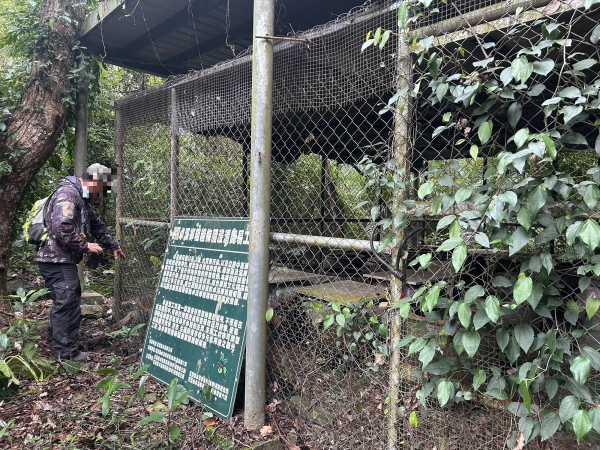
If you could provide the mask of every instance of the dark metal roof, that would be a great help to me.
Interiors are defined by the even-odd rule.
[[[209,67],[221,61],[233,58],[252,44],[253,12],[253,2],[249,0],[106,0],[88,16],[83,26],[83,43],[91,52],[102,55],[106,62],[162,76],[187,73],[191,70],[198,70]],[[290,33],[309,29],[317,25],[326,23],[356,6],[364,4],[366,0],[276,0],[276,35],[284,36]]]

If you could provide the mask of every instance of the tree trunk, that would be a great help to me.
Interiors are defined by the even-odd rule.
[[[79,29],[86,12],[81,5],[80,0],[43,0],[40,21],[40,37],[34,45],[33,62],[28,85],[23,95],[20,106],[14,111],[9,121],[5,138],[0,141],[0,296],[6,293],[6,278],[10,254],[12,225],[19,205],[28,185],[34,176],[52,153],[61,134],[67,118],[68,106],[63,101],[71,93],[70,70],[74,67],[75,59],[73,48],[77,41]]]

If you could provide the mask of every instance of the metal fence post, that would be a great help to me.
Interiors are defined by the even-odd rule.
[[[171,201],[170,212],[171,224],[173,221],[173,217],[177,215],[178,211],[179,183],[179,130],[178,123],[177,100],[177,93],[175,88],[172,88],[171,93]]]
[[[401,336],[401,318],[397,310],[391,310],[389,317],[390,350],[391,354],[390,362],[389,385],[390,406],[388,415],[387,438],[387,450],[393,450],[397,449],[398,432],[397,428],[398,418],[398,405],[400,385],[400,351],[397,346]],[[409,119],[411,112],[411,98],[408,92],[399,97],[397,101],[394,120],[393,149],[393,157],[397,162],[399,168],[404,168],[401,181],[407,182],[407,172],[409,168],[407,164],[407,155],[409,151]],[[402,30],[399,37],[397,57],[397,90],[409,90],[411,85],[411,65],[410,48],[406,41],[406,34]],[[393,278],[391,285],[391,302],[392,306],[401,296],[403,286],[400,280]],[[394,206],[404,203],[405,190],[397,190],[394,194]],[[399,244],[403,239],[404,229],[396,235],[396,243]]]
[[[124,138],[122,114],[118,106],[115,106],[115,150],[117,171],[116,208],[116,239],[121,245],[122,239],[122,225],[121,225],[123,198],[123,156]],[[122,284],[122,258],[116,260],[115,276],[114,303],[114,316],[118,321],[122,316],[122,300],[121,296]]]
[[[87,167],[87,147],[88,125],[88,99],[89,87],[87,82],[81,82],[78,89],[74,145],[74,176],[81,177]],[[84,288],[84,268],[83,261],[78,264],[78,271],[81,287]],[[83,58],[79,65],[81,66],[84,64]]]
[[[248,282],[249,291],[248,298],[245,391],[245,428],[250,429],[258,429],[264,425],[265,414],[266,354],[266,321],[265,316],[267,301],[269,262],[269,240],[271,161],[272,113],[273,59],[273,41],[254,37],[253,44],[251,150],[250,215],[250,244]],[[274,0],[254,0],[254,36],[274,36]]]

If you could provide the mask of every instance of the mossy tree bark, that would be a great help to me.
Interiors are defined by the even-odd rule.
[[[52,153],[63,130],[68,115],[68,105],[64,100],[71,95],[71,71],[75,65],[75,54],[74,47],[78,40],[79,28],[85,16],[85,6],[78,0],[44,0],[41,9],[39,31],[33,50],[33,62],[28,85],[23,94],[20,106],[14,111],[8,123],[6,132],[0,139],[0,295],[6,294],[6,281],[11,245],[11,231],[18,207],[31,180]]]

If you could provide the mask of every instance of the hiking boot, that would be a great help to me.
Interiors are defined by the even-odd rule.
[[[73,355],[55,356],[55,359],[67,360],[69,361],[82,362],[86,360],[88,356],[88,352],[84,352],[78,351],[77,353]]]
[[[85,361],[88,357],[88,353],[79,351],[79,352],[70,358],[71,361],[80,362],[81,362]]]

